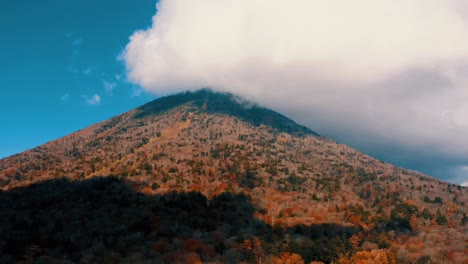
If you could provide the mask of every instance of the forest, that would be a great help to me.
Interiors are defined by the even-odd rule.
[[[60,263],[68,261],[76,263],[309,263],[313,261],[346,263],[347,257],[354,255],[361,239],[375,243],[377,248],[387,248],[391,245],[384,233],[390,230],[406,233],[412,232],[411,216],[416,208],[409,206],[397,206],[388,222],[382,223],[371,230],[335,224],[323,224],[287,226],[283,225],[272,226],[253,217],[256,209],[247,194],[224,192],[209,200],[199,192],[182,193],[173,191],[163,195],[147,195],[133,191],[130,184],[115,177],[97,177],[89,180],[71,181],[66,179],[52,180],[0,193],[0,263]],[[391,263],[396,261],[395,256],[387,251],[381,263]],[[422,256],[417,263],[426,263],[427,256]],[[372,247],[372,243],[368,242],[363,247]]]

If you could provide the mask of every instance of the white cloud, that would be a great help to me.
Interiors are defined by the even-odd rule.
[[[107,93],[111,93],[117,85],[115,82],[110,82],[104,81],[103,84],[104,88]]]
[[[101,99],[100,95],[96,94],[91,97],[85,96],[82,97],[85,99],[85,100],[87,104],[92,105],[99,105],[101,101]]]
[[[94,68],[90,67],[89,67],[85,69],[84,68],[83,73],[84,75],[88,76],[92,74],[94,70]]]
[[[81,72],[82,71],[78,69],[76,65],[78,60],[80,56],[80,52],[83,42],[83,38],[77,35],[77,34],[73,32],[69,32],[65,34],[65,38],[70,42],[72,50],[72,54],[71,59],[68,66],[67,67],[69,72],[76,74]]]
[[[71,41],[71,45],[73,46],[73,56],[75,57],[79,55],[81,46],[82,46],[83,42],[83,38],[79,36],[75,33],[74,32],[70,32],[65,34],[65,37]]]
[[[142,94],[143,90],[141,88],[137,87],[133,87],[132,90],[131,96],[134,97],[138,97]]]
[[[465,139],[468,129],[468,44],[468,5],[462,0],[359,0],[352,1],[330,0],[239,0],[235,1],[221,0],[160,0],[151,28],[134,33],[121,57],[125,61],[129,80],[156,94],[164,94],[205,87],[236,93],[283,112],[323,134],[336,137],[360,146],[378,143],[403,146],[448,157],[468,160],[468,143]]]

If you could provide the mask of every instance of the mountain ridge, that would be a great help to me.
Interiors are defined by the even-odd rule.
[[[216,92],[209,89],[201,89],[194,92],[187,91],[157,99],[142,106],[137,108],[138,113],[134,117],[139,118],[149,115],[157,115],[177,107],[184,105],[190,105],[209,113],[229,114],[251,123],[257,126],[263,124],[274,128],[281,132],[285,132],[299,135],[308,134],[318,135],[319,134],[306,127],[298,124],[292,120],[276,112],[241,98],[230,93]]]

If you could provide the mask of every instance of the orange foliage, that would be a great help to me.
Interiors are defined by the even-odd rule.
[[[377,264],[390,264],[395,263],[390,260],[390,259],[386,251],[384,250],[375,250],[371,251],[360,251],[350,258],[350,259],[346,257],[341,257],[338,261],[338,263],[343,264]]]
[[[216,190],[214,194],[214,196],[218,196],[228,188],[228,184],[227,183],[223,183],[219,185]]]
[[[418,231],[418,222],[416,214],[413,214],[410,219],[410,225],[413,230]]]
[[[203,189],[203,186],[200,184],[192,184],[190,187],[191,190],[194,191],[200,191],[200,193]]]
[[[287,218],[292,216],[293,214],[293,208],[286,208],[282,210],[283,217]]]
[[[141,189],[140,188],[140,192],[141,192],[147,195],[151,195],[153,194],[153,190],[149,187],[145,187]]]
[[[185,259],[183,263],[186,264],[202,264],[202,260],[201,262],[200,257],[199,255],[195,253],[192,253],[188,255]]]
[[[268,224],[273,225],[274,217],[271,215],[265,215],[263,220]]]
[[[348,220],[350,223],[356,226],[361,226],[362,224],[362,220],[361,222],[362,216],[351,215]]]
[[[349,241],[355,250],[359,249],[361,240],[362,239],[360,235],[353,235],[353,236],[349,238]]]
[[[240,244],[241,248],[243,248],[248,250],[252,250],[252,245],[250,240],[249,239],[245,239],[241,245]]]
[[[195,239],[188,239],[183,242],[183,246],[186,251],[193,252],[202,247],[201,243]]]
[[[423,242],[419,239],[415,238],[411,238],[413,239],[410,239],[408,244],[406,244],[405,249],[409,252],[413,253],[422,251],[424,247],[424,246]]]
[[[253,240],[253,248],[256,249],[260,249],[261,247],[261,240],[259,238],[255,237]]]
[[[447,218],[450,218],[454,213],[457,209],[457,205],[453,203],[450,203],[452,204],[448,207],[447,212]]]
[[[284,252],[280,254],[280,256],[273,258],[273,260],[272,262],[276,264],[304,264],[304,261],[300,255],[293,253]]]

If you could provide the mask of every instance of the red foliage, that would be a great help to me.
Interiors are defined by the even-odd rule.
[[[199,249],[201,249],[202,245],[198,240],[194,239],[188,239],[183,242],[183,246],[186,251],[193,252]]]

